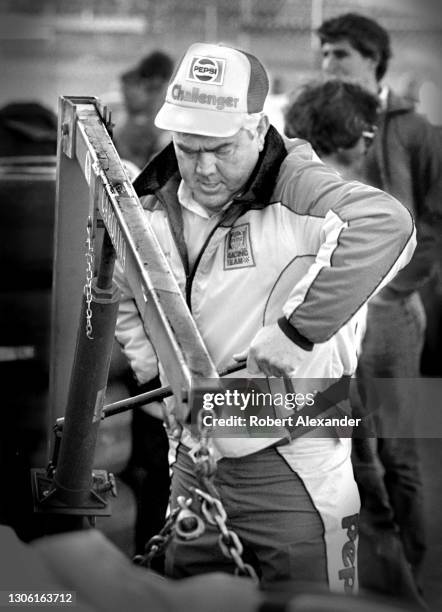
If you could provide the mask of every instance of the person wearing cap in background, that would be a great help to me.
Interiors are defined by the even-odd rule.
[[[377,130],[372,146],[367,153],[363,169],[367,182],[397,197],[412,213],[416,222],[418,242],[412,261],[368,304],[367,329],[359,362],[358,377],[366,411],[377,410],[378,462],[361,456],[355,459],[356,477],[363,493],[364,526],[372,538],[373,525],[382,526],[394,521],[398,528],[406,556],[418,585],[426,545],[423,506],[423,486],[415,434],[416,398],[402,379],[420,377],[420,362],[425,336],[425,314],[419,291],[434,277],[440,265],[440,243],[442,212],[442,144],[440,133],[422,116],[416,113],[411,103],[399,97],[382,83],[391,55],[390,37],[387,31],[374,20],[356,13],[348,13],[325,21],[318,30],[322,55],[322,70],[324,74],[356,81],[378,97],[381,108],[376,122]],[[386,377],[380,400],[372,395],[373,379]],[[381,490],[374,482],[381,477],[384,492],[381,497],[374,493]]]
[[[157,127],[172,132],[172,141],[133,182],[149,221],[168,260],[216,367],[221,371],[247,354],[247,368],[240,375],[274,377],[306,379],[340,379],[355,372],[358,327],[367,299],[387,283],[410,258],[415,244],[413,221],[408,211],[394,198],[374,188],[356,182],[346,183],[336,172],[322,163],[306,141],[284,139],[269,123],[262,109],[268,90],[268,74],[259,60],[249,53],[224,45],[197,43],[188,48],[170,82],[164,103],[155,120]],[[327,585],[331,590],[350,593],[357,588],[356,552],[359,499],[350,461],[351,439],[314,431],[299,438],[285,428],[280,437],[211,437],[211,448],[217,460],[215,483],[227,514],[227,525],[241,538],[245,559],[255,566],[264,589],[285,581]],[[116,334],[141,384],[158,374],[157,355],[148,340],[121,267],[116,269],[116,279],[122,292]],[[203,535],[192,541],[173,540],[166,553],[166,574],[176,578],[214,571],[233,572],[235,565],[218,547],[218,529],[208,524]],[[189,496],[188,486],[198,486],[190,453],[198,448],[189,428],[184,424],[173,469],[171,508],[177,507],[177,495]]]
[[[122,74],[121,79],[121,85],[126,116],[121,124],[115,126],[113,137],[115,146],[121,158],[131,162],[139,168],[143,168],[150,159],[170,141],[170,137],[166,133],[154,127],[154,118],[163,102],[165,90],[173,71],[174,63],[169,55],[161,51],[154,51],[140,61],[136,67]]]

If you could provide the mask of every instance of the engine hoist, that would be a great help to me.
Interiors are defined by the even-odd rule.
[[[110,112],[94,97],[60,97],[59,122],[51,334],[50,391],[50,411],[55,423],[51,458],[47,469],[32,469],[32,486],[35,512],[63,516],[68,528],[79,528],[86,516],[93,525],[96,516],[110,515],[110,496],[116,493],[113,475],[93,467],[98,428],[102,419],[143,404],[173,395],[175,400],[175,415],[179,423],[188,423],[191,414],[197,415],[203,393],[219,391],[220,377],[198,330],[175,278],[145,215],[144,211],[112,142]],[[118,309],[119,291],[112,279],[116,257],[124,270],[147,334],[167,375],[169,386],[105,406],[105,395]],[[186,539],[198,536],[204,528],[201,518],[190,509],[193,499],[199,500],[205,520],[218,526],[220,533],[219,547],[236,563],[237,573],[254,577],[253,569],[241,560],[242,547],[236,534],[227,529],[225,512],[213,483],[216,464],[210,449],[210,432],[200,417],[195,420],[200,445],[193,461],[202,488],[190,491],[191,497],[178,500],[179,506],[170,516],[163,530],[148,543],[145,556],[137,559],[138,564],[148,565],[153,555],[164,548],[173,534]],[[242,363],[230,371],[245,367]]]

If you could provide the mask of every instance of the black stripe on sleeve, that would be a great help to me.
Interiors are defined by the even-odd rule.
[[[314,344],[304,336],[299,333],[294,326],[290,324],[288,320],[284,317],[280,317],[277,321],[279,327],[284,334],[292,341],[301,348],[307,351],[312,351]]]

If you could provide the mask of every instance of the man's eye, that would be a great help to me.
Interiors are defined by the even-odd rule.
[[[223,157],[227,156],[232,153],[233,150],[232,147],[227,147],[220,149],[216,152],[219,157]]]
[[[196,152],[191,150],[182,148],[180,146],[180,152],[184,155],[188,157],[192,157],[192,156],[196,155]]]

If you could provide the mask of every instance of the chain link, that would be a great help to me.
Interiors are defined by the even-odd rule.
[[[208,524],[216,525],[220,533],[218,543],[223,554],[228,558],[232,559],[236,565],[235,574],[249,577],[257,583],[258,579],[254,568],[242,560],[243,547],[237,534],[226,526],[227,513],[223,505],[218,491],[214,483],[214,477],[217,469],[216,462],[210,443],[213,426],[206,426],[205,422],[213,423],[214,419],[204,419],[209,413],[213,417],[217,417],[213,408],[207,409],[201,408],[197,415],[197,424],[199,440],[198,448],[193,454],[196,475],[205,491],[200,488],[191,488],[190,492],[201,500],[201,511]]]
[[[145,550],[143,555],[136,555],[133,559],[133,563],[149,568],[154,557],[162,553],[168,546],[174,534],[175,523],[182,508],[179,506],[173,510],[172,510],[161,531],[156,535],[149,539],[145,546]]]
[[[233,560],[236,566],[234,575],[250,577],[257,585],[259,581],[256,573],[253,567],[242,560],[243,547],[237,534],[232,530],[228,529],[226,522],[227,520],[227,514],[221,500],[198,488],[191,488],[190,491],[201,500],[201,512],[208,523],[212,525],[216,525],[220,533],[218,540],[218,544],[223,554],[228,558]]]
[[[216,414],[213,408],[208,409],[202,409],[197,413],[198,444],[195,449],[190,453],[195,465],[194,470],[198,479],[209,492],[215,497],[220,497],[213,486],[213,480],[217,467],[216,462],[210,440],[210,436],[213,430],[213,426],[209,426],[205,425],[203,417],[209,415],[216,418]],[[208,421],[214,422],[213,418]]]
[[[89,339],[93,339],[92,332],[92,311],[91,307],[92,297],[92,283],[94,271],[94,251],[92,235],[92,221],[91,217],[88,217],[87,227],[86,250],[85,256],[86,258],[86,281],[84,287],[84,292],[86,299],[86,335]]]
[[[187,499],[183,496],[178,496],[177,502],[181,509],[176,520],[175,527],[175,533],[178,539],[183,540],[195,540],[203,534],[205,530],[205,524],[201,517],[193,511],[192,511],[190,507],[194,501],[192,497]]]

